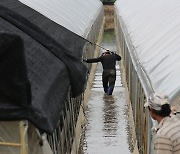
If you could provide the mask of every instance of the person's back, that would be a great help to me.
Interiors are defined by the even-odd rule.
[[[116,54],[112,53],[113,54],[107,54],[103,56],[102,55],[102,59],[101,62],[104,70],[116,70],[115,65],[116,67],[116,60],[119,60]]]
[[[115,83],[116,77],[116,61],[120,61],[121,59],[121,57],[115,53],[111,52],[108,49],[107,51],[103,53],[100,57],[96,58],[88,59],[83,59],[84,62],[91,63],[101,62],[103,67],[102,80],[103,84],[104,92],[109,95],[112,95]]]
[[[116,61],[120,61],[121,59],[121,57],[115,53],[111,52],[107,51],[109,52],[104,52],[100,57],[96,58],[89,59],[83,60],[88,63],[92,63],[101,62],[103,67],[103,70],[116,70],[115,65],[116,65]]]
[[[160,124],[156,135],[154,147],[155,149],[155,154],[180,154],[180,120],[174,116],[170,117],[165,117],[161,123]]]

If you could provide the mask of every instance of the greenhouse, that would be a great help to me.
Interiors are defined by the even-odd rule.
[[[96,43],[97,39],[103,20],[103,6],[101,2],[89,0],[81,2],[72,0],[71,1],[57,0],[34,0],[30,1],[22,0],[0,0],[0,30],[1,36],[0,45],[4,52],[3,61],[1,61],[1,71],[2,75],[0,81],[2,85],[0,89],[1,92],[0,101],[1,118],[0,129],[3,134],[0,141],[0,153],[29,153],[33,154],[48,153],[65,153],[71,151],[76,124],[86,82],[88,69],[82,62],[83,51],[89,50],[93,53],[96,47],[88,44],[89,41]],[[8,46],[18,50],[14,53]],[[69,110],[71,115],[69,120]],[[28,142],[28,149],[26,147]]]
[[[157,92],[162,92],[168,95],[170,104],[180,111],[180,84],[179,80],[180,72],[180,36],[180,0],[171,1],[167,0],[137,0],[135,1],[129,0],[18,0],[1,0],[0,3],[0,81],[1,85],[0,90],[0,153],[5,154],[67,154],[100,153],[107,154],[111,153],[142,154],[154,154],[154,135],[151,130],[158,124],[151,117],[148,110],[143,106],[151,94]],[[104,69],[102,61],[98,65],[97,58],[106,55],[108,50],[110,56],[115,55],[120,58],[113,60],[113,71],[115,75],[113,79],[113,92],[110,96],[104,89],[103,75]],[[106,89],[111,86],[107,84]],[[87,59],[91,59],[89,64]],[[110,72],[109,68],[106,72]]]
[[[179,50],[180,48],[179,40],[180,32],[179,28],[180,18],[180,2],[177,0],[173,1],[163,0],[156,1],[148,0],[145,1],[141,0],[134,1],[128,0],[117,0],[115,4],[116,19],[116,23],[118,36],[118,40],[120,44],[119,50],[120,50],[123,56],[124,64],[123,64],[126,75],[127,84],[133,112],[138,142],[138,147],[142,153],[151,153],[151,141],[150,136],[151,122],[145,110],[144,112],[144,103],[150,94],[154,92],[162,92],[168,95],[170,99],[171,105],[177,106],[175,107],[180,109],[179,99],[180,101],[180,84],[179,80],[180,72],[180,60],[179,62],[180,54]],[[142,128],[141,125],[146,126],[146,128]]]

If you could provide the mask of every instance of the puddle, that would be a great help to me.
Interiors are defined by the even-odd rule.
[[[111,154],[122,153],[129,154],[131,153],[129,147],[128,140],[127,117],[125,113],[127,111],[127,107],[125,97],[125,90],[122,86],[120,76],[120,72],[117,72],[116,87],[115,85],[114,91],[112,96],[108,96],[104,95],[101,78],[101,73],[99,65],[95,76],[94,84],[91,90],[91,96],[88,102],[88,107],[85,112],[86,117],[87,119],[87,123],[85,127],[82,141],[81,146],[81,151],[78,153],[85,154]]]

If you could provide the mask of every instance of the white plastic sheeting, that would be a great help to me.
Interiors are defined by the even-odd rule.
[[[47,17],[58,24],[63,26],[75,33],[81,36],[86,37],[99,13],[102,10],[103,6],[100,0],[19,0],[19,1],[28,6]]]
[[[143,68],[144,69],[154,91],[160,91],[166,93],[171,99],[177,95],[180,91],[180,28],[180,0],[174,0],[173,1],[167,0],[135,0],[137,1],[129,0],[117,0],[115,3],[115,8],[118,20],[122,22],[121,25],[126,36],[129,36],[126,39],[127,42],[128,38],[133,50],[134,51],[130,50],[130,52],[133,52],[134,57]]]

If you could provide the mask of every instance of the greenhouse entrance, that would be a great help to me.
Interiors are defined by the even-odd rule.
[[[116,70],[116,82],[113,94],[112,96],[108,96],[104,94],[102,83],[102,67],[101,63],[98,63],[97,66],[94,80],[91,91],[91,95],[88,101],[88,106],[85,112],[85,116],[87,121],[82,135],[79,152],[81,154],[108,154],[112,153],[113,154],[120,153],[131,154],[131,149],[128,142],[128,132],[129,128],[128,123],[128,117],[127,113],[128,107],[125,94],[125,89],[122,84],[121,79],[121,74],[119,64],[117,61]],[[106,17],[105,22],[105,28],[102,42],[101,46],[111,51],[115,52],[117,51],[116,46],[116,41],[113,22],[112,23],[113,17],[113,6],[105,6],[105,13]]]

